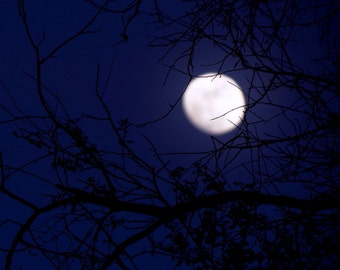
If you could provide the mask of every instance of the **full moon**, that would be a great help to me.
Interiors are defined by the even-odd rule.
[[[210,135],[220,135],[228,132],[234,129],[243,119],[245,107],[245,99],[242,91],[239,85],[230,77],[223,75],[219,75],[212,73],[206,73],[192,80],[185,91],[183,96],[182,103],[184,112],[189,121],[198,129]]]

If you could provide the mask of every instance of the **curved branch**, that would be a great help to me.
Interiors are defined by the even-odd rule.
[[[54,209],[74,203],[74,197],[73,197],[62,200],[53,202],[45,206],[34,211],[33,213],[26,221],[21,227],[15,237],[7,254],[5,262],[5,266],[4,269],[6,270],[10,270],[16,248],[22,240],[23,236],[37,218],[42,214],[50,211]]]
[[[128,238],[116,247],[115,251],[112,253],[104,263],[100,269],[103,270],[107,269],[115,260],[119,260],[119,255],[129,246],[144,238],[149,235],[164,223],[165,219],[159,219],[149,226],[143,230],[135,234]]]

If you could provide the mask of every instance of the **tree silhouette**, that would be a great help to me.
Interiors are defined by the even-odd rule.
[[[151,4],[141,0],[127,2],[86,0],[94,15],[76,31],[51,46],[44,34],[38,33],[30,23],[31,18],[24,0],[18,0],[18,11],[35,59],[33,74],[25,71],[25,76],[30,78],[41,106],[37,113],[32,113],[19,104],[12,89],[1,79],[1,90],[10,102],[0,101],[1,118],[0,124],[11,130],[14,137],[22,139],[33,147],[26,164],[9,164],[4,153],[0,158],[1,181],[0,192],[27,210],[27,217],[23,223],[8,219],[1,220],[0,228],[10,224],[16,232],[9,246],[1,246],[1,252],[6,254],[4,269],[14,269],[14,263],[23,253],[49,261],[52,269],[139,269],[138,260],[144,256],[170,257],[173,261],[173,266],[194,269],[335,269],[340,263],[338,252],[339,248],[340,193],[338,132],[339,128],[339,44],[340,5],[332,1],[273,1],[269,0],[245,1],[213,0],[181,1],[179,10],[172,13],[157,0]],[[165,81],[174,73],[184,74],[188,81],[198,75],[202,66],[208,66],[219,74],[242,74],[247,104],[243,121],[228,138],[211,137],[211,149],[207,151],[166,153],[160,151],[150,138],[143,136],[143,144],[148,146],[149,154],[139,150],[139,145],[131,139],[133,123],[128,119],[116,119],[105,99],[106,81],[112,72],[98,64],[94,78],[93,94],[102,109],[97,113],[79,112],[74,116],[44,76],[47,63],[54,61],[65,48],[87,36],[96,38],[98,21],[103,16],[121,17],[120,39],[108,45],[125,46],[134,34],[130,29],[134,22],[147,22],[158,30],[151,34],[149,46],[163,51],[160,62],[169,69]],[[303,59],[298,56],[305,50],[303,33],[313,31],[319,54]],[[26,186],[41,186],[41,194],[28,197],[15,189],[17,177],[24,177]],[[180,93],[177,100],[160,117],[138,125],[140,130],[167,118],[178,105],[181,99]],[[99,128],[112,139],[108,143],[91,135],[91,127]],[[204,58],[207,46],[214,52],[212,58]]]

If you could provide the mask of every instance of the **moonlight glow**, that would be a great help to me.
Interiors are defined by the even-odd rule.
[[[217,75],[212,73],[208,73],[202,75],[199,77],[192,80],[188,86],[183,96],[183,108],[187,117],[192,124],[203,132],[213,135],[220,135],[230,131],[236,127],[242,120],[245,108],[245,98],[239,85],[232,79],[224,75]]]

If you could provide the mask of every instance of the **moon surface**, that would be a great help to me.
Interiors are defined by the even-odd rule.
[[[192,80],[185,91],[183,96],[182,103],[184,112],[189,121],[198,129],[210,135],[220,135],[228,132],[234,129],[243,119],[245,107],[245,99],[242,91],[239,85],[230,77],[223,75],[219,75],[212,73],[206,73]]]

